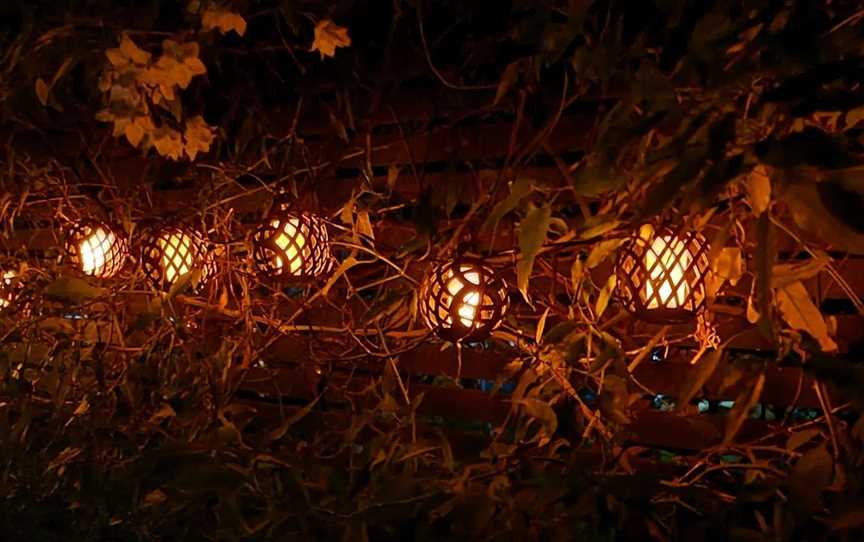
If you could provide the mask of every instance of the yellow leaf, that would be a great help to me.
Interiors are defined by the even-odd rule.
[[[143,138],[144,134],[144,130],[139,124],[135,123],[129,123],[125,128],[125,135],[127,139],[132,146],[137,148]]]
[[[374,240],[374,231],[372,227],[368,211],[362,211],[358,213],[357,221],[357,225],[359,233],[369,238]]]
[[[222,9],[210,7],[202,15],[202,27],[208,31],[213,29],[217,29],[224,34],[234,30],[240,37],[245,34],[247,24],[245,20],[238,14]]]
[[[128,36],[123,36],[120,43],[119,50],[123,55],[126,58],[133,63],[140,66],[146,65],[150,60],[151,55],[137,46]]]
[[[584,275],[584,266],[582,261],[579,257],[575,258],[571,268],[571,287],[575,290],[580,286],[582,279]]]
[[[185,151],[190,160],[195,160],[198,152],[208,152],[214,138],[213,130],[204,120],[202,116],[197,116],[187,122],[184,134],[185,146]]]
[[[757,165],[751,172],[747,179],[747,189],[750,202],[753,211],[756,215],[760,215],[769,208],[771,197],[771,183],[767,168],[763,165]]]
[[[823,351],[835,351],[838,347],[834,340],[829,336],[828,327],[824,318],[812,300],[803,283],[798,280],[777,289],[777,305],[781,314],[792,329],[806,332],[818,341]]]
[[[198,75],[202,75],[206,73],[206,68],[203,63],[199,58],[195,57],[189,57],[184,60],[184,65],[188,71],[193,77]]]
[[[725,281],[729,282],[731,286],[735,286],[742,275],[744,270],[740,247],[725,247],[720,250],[717,258],[713,263],[712,273],[708,274],[708,296],[713,298],[720,289]]]
[[[106,50],[106,56],[111,64],[116,68],[123,68],[129,64],[129,60],[122,52],[119,48],[113,48]]]
[[[47,104],[50,90],[44,80],[40,77],[41,78],[37,78],[35,85],[35,91],[38,98],[43,107],[48,105]]]
[[[620,239],[603,240],[596,244],[589,254],[585,264],[590,270],[596,267],[610,256],[625,240]]]
[[[177,160],[181,158],[183,151],[183,144],[181,140],[181,134],[175,130],[163,126],[154,132],[152,137],[153,143],[158,153],[164,156]]]
[[[598,320],[605,311],[611,298],[613,292],[617,283],[617,279],[616,275],[612,274],[607,281],[606,285],[602,288],[598,296],[595,306],[595,316]]]
[[[340,277],[347,271],[359,262],[353,256],[349,256],[344,260],[342,261],[334,273],[330,277],[327,282],[321,290],[322,296],[326,297],[333,286]]]
[[[351,40],[348,34],[348,29],[335,24],[331,19],[325,19],[318,22],[314,31],[314,40],[309,52],[318,51],[322,59],[326,56],[331,57],[335,56],[336,47],[346,47],[351,45]]]
[[[772,272],[772,286],[776,288],[782,287],[796,281],[804,280],[816,276],[830,261],[830,257],[826,254],[818,251],[814,257],[802,263],[794,264],[779,264],[774,266]]]

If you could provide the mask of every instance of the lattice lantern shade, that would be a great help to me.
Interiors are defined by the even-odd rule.
[[[122,268],[125,263],[128,253],[128,244],[126,238],[114,228],[104,223],[95,221],[84,221],[73,224],[67,233],[64,248],[68,263],[84,274],[98,278],[109,278],[116,275]]]
[[[293,213],[285,211],[278,211],[272,215],[256,231],[253,236],[253,262],[258,272],[266,277],[295,280],[310,280],[325,274],[330,270],[332,259],[328,234],[325,222],[321,218],[309,213]]]
[[[214,259],[205,240],[193,230],[177,227],[169,227],[151,233],[147,236],[143,245],[141,262],[145,275],[155,288],[167,290],[185,275],[197,270],[200,274],[194,287],[201,288],[214,274],[216,269]]]
[[[422,317],[430,328],[443,339],[452,341],[469,340],[481,340],[489,336],[502,322],[509,305],[506,284],[490,267],[475,259],[460,258],[434,268],[424,280],[419,293],[419,309]]]
[[[710,249],[705,239],[698,232],[684,229],[659,228],[655,231],[653,227],[647,225],[619,248],[616,270],[618,295],[625,308],[639,318],[649,322],[667,324],[685,323],[694,319],[706,304],[706,282],[709,271],[708,253]]]

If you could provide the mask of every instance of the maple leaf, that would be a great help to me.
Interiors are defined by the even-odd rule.
[[[184,133],[185,147],[185,151],[190,160],[194,160],[198,152],[202,152],[206,153],[209,149],[214,138],[213,132],[213,128],[204,121],[203,117],[199,115],[190,120],[186,124],[186,128]]]
[[[243,36],[246,29],[246,22],[240,15],[223,9],[215,8],[208,8],[202,15],[202,27],[206,30],[219,29],[224,35],[233,30],[239,35]]]
[[[155,131],[152,135],[153,144],[159,154],[177,160],[181,158],[183,150],[183,145],[180,133],[174,129],[163,126]]]
[[[351,45],[351,40],[348,34],[348,29],[338,25],[329,19],[325,19],[318,22],[314,31],[314,40],[309,52],[318,51],[322,59],[326,56],[331,57],[335,56],[336,47],[347,47]]]

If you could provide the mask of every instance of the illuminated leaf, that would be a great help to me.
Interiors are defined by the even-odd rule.
[[[167,500],[167,496],[161,489],[157,489],[152,491],[145,495],[142,501],[142,507],[146,507],[153,506],[161,504]]]
[[[185,152],[190,160],[194,160],[199,152],[205,153],[209,151],[214,138],[213,129],[204,120],[202,116],[197,116],[187,121],[183,138],[185,142]]]
[[[816,257],[810,259],[802,263],[794,264],[781,264],[773,266],[772,277],[772,286],[776,288],[785,286],[793,282],[807,279],[816,276],[830,261],[830,257],[824,253],[816,253]]]
[[[170,128],[162,126],[153,133],[152,140],[154,146],[159,154],[177,160],[181,159],[184,149],[180,133]]]
[[[759,215],[766,211],[770,205],[771,197],[771,182],[765,165],[758,165],[752,170],[747,178],[746,185],[750,204],[754,214]]]
[[[44,80],[40,77],[41,78],[37,78],[35,85],[35,91],[38,98],[40,102],[43,106],[47,106],[49,94],[50,90]]]
[[[221,33],[226,34],[233,30],[240,36],[244,35],[246,30],[247,24],[245,20],[238,14],[222,9],[210,7],[202,14],[202,27],[207,31],[218,29]]]
[[[589,254],[585,264],[590,270],[596,267],[610,256],[624,241],[623,239],[613,239],[602,241],[596,244]]]
[[[326,56],[334,58],[337,47],[346,47],[351,45],[351,40],[348,34],[348,29],[335,24],[331,19],[323,19],[318,22],[314,30],[314,40],[309,52],[318,51],[322,59]]]
[[[554,411],[548,403],[539,399],[529,398],[525,398],[514,402],[524,407],[526,413],[537,420],[542,424],[543,430],[547,437],[553,435],[558,425],[557,417]]]
[[[795,281],[776,290],[778,310],[791,328],[806,332],[818,341],[823,351],[835,351],[838,347],[834,340],[829,336],[827,324],[823,316],[812,300],[803,283],[799,281]]]
[[[727,280],[731,286],[735,286],[743,274],[744,269],[741,251],[739,247],[723,247],[719,252],[717,257],[712,266],[712,273],[708,274],[708,293],[709,297],[713,298]]]
[[[608,278],[607,282],[600,291],[595,306],[595,316],[598,320],[605,311],[611,298],[613,292],[617,283],[617,276],[613,274]]]
[[[347,271],[359,262],[353,256],[349,256],[343,260],[338,267],[329,278],[327,282],[321,290],[321,295],[326,297],[332,287],[341,276]]]
[[[142,127],[138,124],[133,122],[126,125],[124,133],[127,139],[132,146],[137,148],[141,141],[144,135],[144,131]]]
[[[119,48],[123,55],[133,63],[141,66],[146,65],[150,60],[151,54],[139,48],[128,36],[124,35],[121,40]]]
[[[551,207],[547,204],[541,207],[530,207],[526,216],[519,225],[518,234],[520,253],[520,257],[517,263],[517,285],[525,300],[530,303],[530,297],[528,293],[528,284],[533,268],[535,258],[545,241],[551,220]]]

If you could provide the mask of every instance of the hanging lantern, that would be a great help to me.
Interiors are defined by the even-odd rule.
[[[710,249],[704,237],[695,231],[663,227],[655,231],[650,225],[646,225],[619,249],[616,271],[619,297],[627,310],[642,320],[665,324],[685,323],[695,318],[704,307],[706,300],[706,277],[709,271],[708,253]]]
[[[275,278],[283,278],[301,281],[315,278],[327,273],[330,269],[332,261],[328,233],[324,221],[315,215],[307,213],[293,213],[281,210],[270,216],[265,222],[253,235],[253,263],[260,274]]]
[[[481,340],[489,336],[501,323],[508,308],[507,284],[488,266],[476,259],[459,258],[433,269],[421,285],[419,296],[419,310],[427,325],[442,338],[453,341],[468,340]]]
[[[184,228],[176,227],[167,227],[147,236],[143,246],[141,262],[145,275],[155,288],[167,290],[180,278],[196,270],[200,271],[200,275],[194,287],[199,288],[207,282],[215,272],[215,261],[205,241],[195,232]]]
[[[16,282],[17,273],[14,271],[4,271],[0,273],[0,311],[10,306],[14,301],[17,294]]]
[[[128,245],[126,239],[105,223],[94,221],[83,221],[72,226],[66,238],[65,251],[68,262],[77,269],[87,275],[99,278],[109,278],[115,275],[123,268],[128,252]]]

